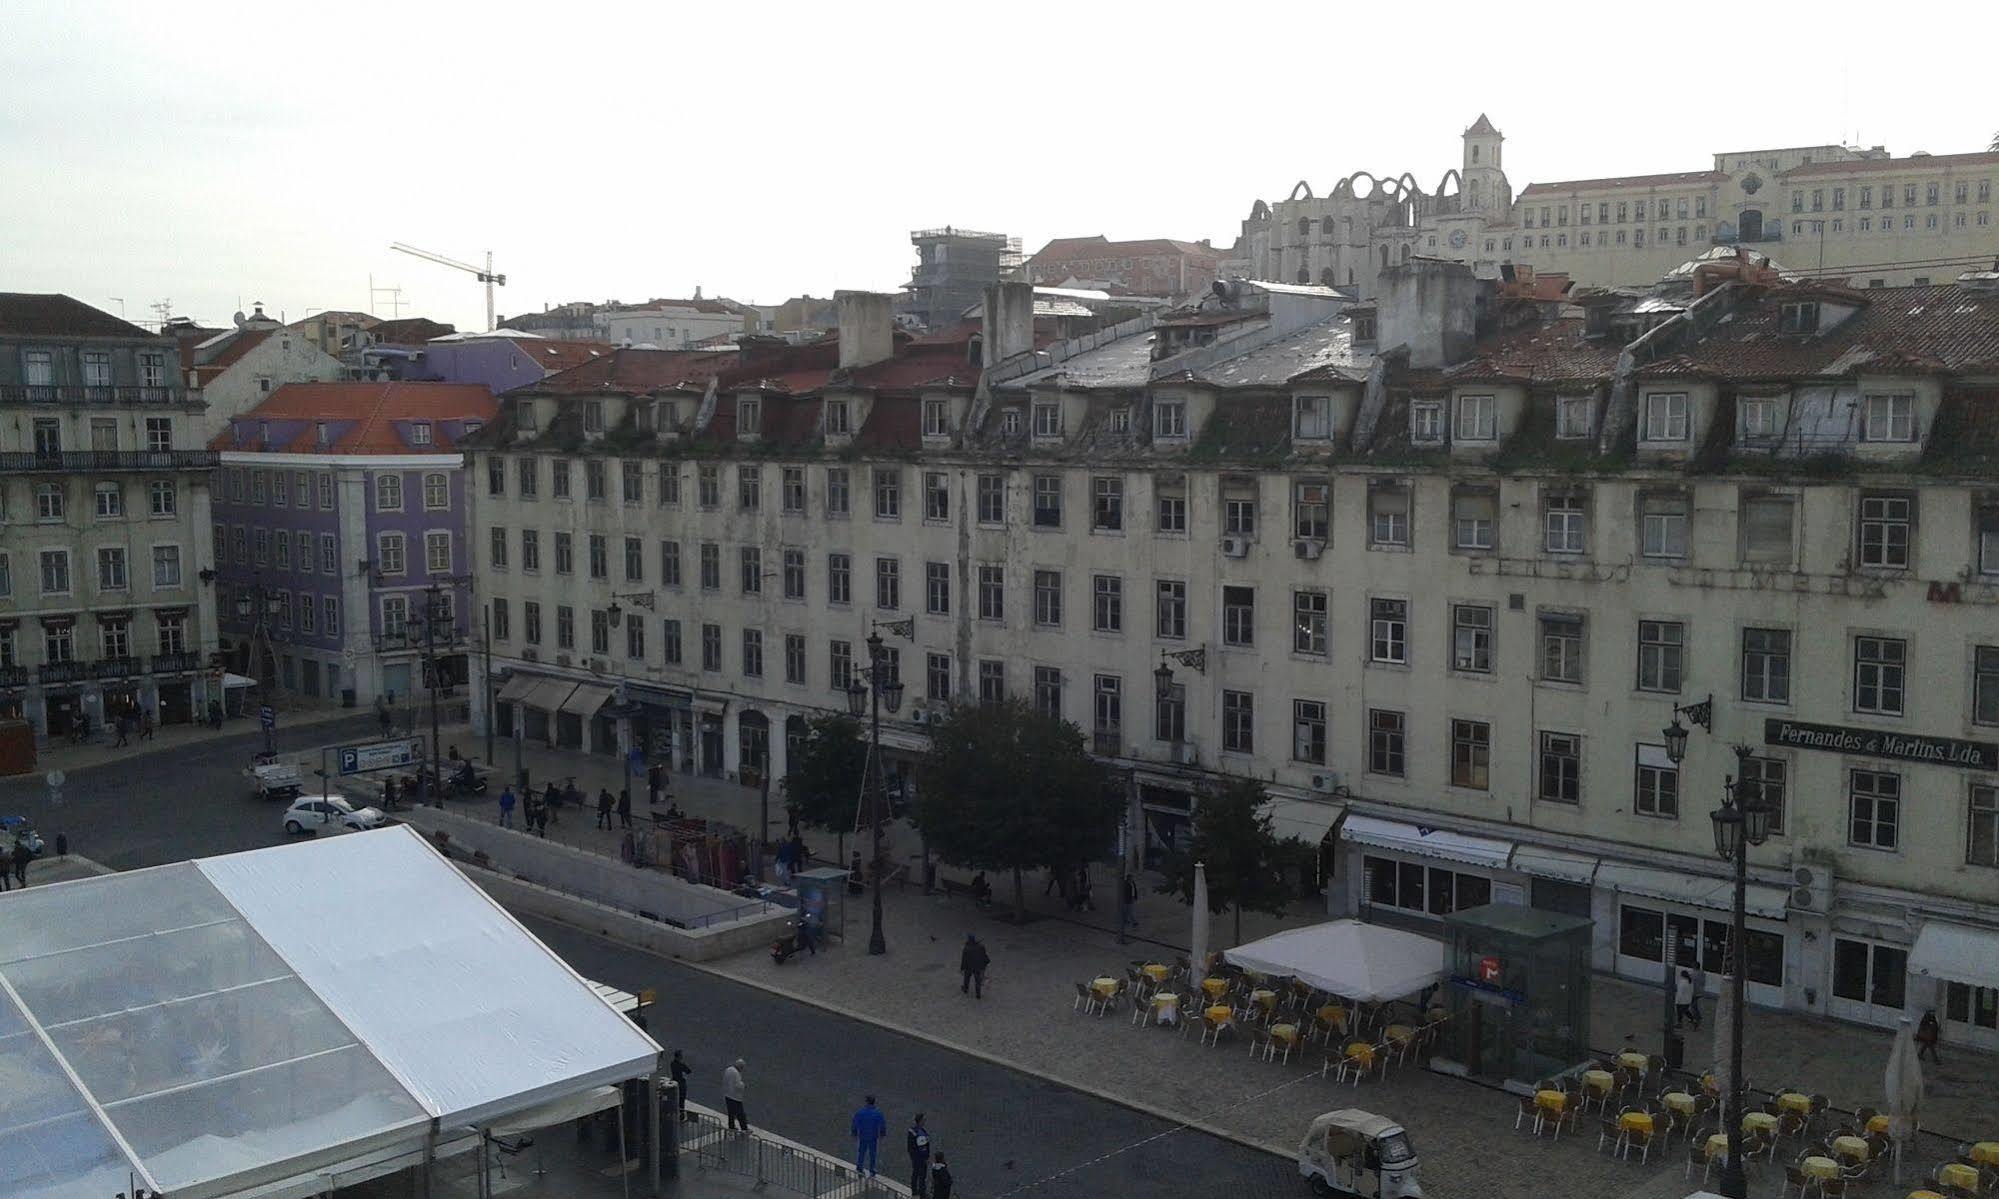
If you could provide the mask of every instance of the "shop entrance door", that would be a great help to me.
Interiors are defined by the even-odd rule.
[[[1855,938],[1835,937],[1833,959],[1833,996],[1829,1011],[1837,1017],[1879,1025],[1892,1025],[1903,1015],[1906,996],[1907,954],[1903,948]]]

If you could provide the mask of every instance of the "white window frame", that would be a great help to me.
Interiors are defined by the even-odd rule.
[[[1453,400],[1452,443],[1482,443],[1497,440],[1496,397],[1488,393],[1456,395]]]
[[[1890,393],[1886,394],[1869,394],[1864,397],[1862,440],[1869,443],[1912,443],[1915,439],[1915,396],[1910,393]]]
[[[1645,395],[1644,438],[1647,442],[1684,443],[1689,439],[1691,426],[1689,396],[1683,392],[1652,392]]]
[[[1593,414],[1594,400],[1590,397],[1569,396],[1556,398],[1556,439],[1561,440],[1586,440],[1593,435]]]
[[[400,472],[384,472],[377,475],[375,481],[375,511],[380,512],[399,512],[403,510],[403,493],[402,478]]]
[[[1412,401],[1410,408],[1410,438],[1414,445],[1441,445],[1445,441],[1441,402],[1433,399]]]

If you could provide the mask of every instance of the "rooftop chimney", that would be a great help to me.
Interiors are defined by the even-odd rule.
[[[1467,264],[1419,257],[1381,272],[1377,281],[1378,345],[1384,350],[1406,348],[1411,366],[1420,369],[1452,365],[1470,355],[1476,340],[1481,284]]]
[[[983,361],[988,366],[1032,349],[1034,345],[1033,285],[1022,282],[999,282],[985,287],[982,329]]]
[[[839,368],[843,370],[858,369],[893,356],[893,297],[880,293],[837,291]]]

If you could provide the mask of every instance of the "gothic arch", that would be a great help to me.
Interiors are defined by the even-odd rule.
[[[1287,200],[1295,201],[1300,198],[1301,191],[1304,199],[1316,199],[1308,182],[1301,180],[1294,186]]]
[[[1271,211],[1267,203],[1259,199],[1253,205],[1249,218],[1251,221],[1268,220],[1271,216]]]
[[[1436,194],[1440,197],[1445,196],[1447,188],[1457,192],[1462,192],[1464,186],[1462,177],[1457,169],[1452,168],[1447,170],[1440,179]]]

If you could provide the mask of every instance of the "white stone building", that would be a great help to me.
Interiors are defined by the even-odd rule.
[[[144,714],[163,724],[196,721],[221,694],[222,674],[207,669],[217,639],[209,539],[210,479],[216,456],[204,448],[202,397],[176,378],[176,344],[63,295],[0,294],[0,405],[12,413],[0,431],[0,715],[27,719],[40,737],[65,737],[84,725],[94,731],[123,714]]]
[[[1429,927],[1454,908],[1507,901],[1593,916],[1599,970],[1656,979],[1668,935],[1719,984],[1729,890],[1707,820],[1744,744],[1751,779],[1781,810],[1778,835],[1753,852],[1748,972],[1755,1001],[1877,1023],[1935,1003],[1953,1040],[1999,1044],[1999,992],[1956,981],[1947,942],[1999,953],[1999,351],[1999,277],[1877,292],[1783,282],[1751,261],[1711,263],[1656,295],[1580,294],[1571,305],[1420,256],[1379,276],[1377,303],[1353,306],[1318,288],[1247,286],[1189,309],[1033,351],[1025,288],[1006,287],[987,306],[982,377],[951,339],[893,340],[884,297],[847,296],[837,346],[784,347],[717,369],[685,355],[582,368],[521,392],[472,447],[476,568],[493,640],[502,728],[609,752],[670,750],[675,768],[748,778],[784,772],[785,734],[834,707],[871,628],[908,620],[913,637],[889,636],[911,699],[886,733],[893,752],[919,752],[931,714],[1001,693],[1025,695],[1076,723],[1130,784],[1152,846],[1178,835],[1199,790],[1223,773],[1264,779],[1280,829],[1319,843],[1328,910]],[[1712,724],[1674,764],[1660,736],[1677,709],[1712,698]]]
[[[1945,282],[1964,270],[1988,267],[1999,252],[1998,152],[1891,157],[1886,149],[1830,145],[1718,153],[1706,170],[1530,184],[1516,193],[1503,169],[1504,137],[1483,114],[1463,134],[1461,163],[1428,189],[1412,176],[1355,172],[1320,197],[1302,180],[1278,203],[1255,202],[1224,274],[1341,286],[1371,298],[1379,271],[1418,255],[1468,262],[1483,278],[1496,276],[1504,264],[1529,266],[1541,274],[1566,273],[1582,285],[1647,287],[1679,263],[1715,246],[1751,245],[1793,271],[1849,279],[1853,287]]]
[[[232,328],[184,349],[183,367],[188,387],[198,389],[205,404],[206,427],[203,431],[203,441],[226,429],[231,419],[252,409],[287,383],[337,381],[347,376],[340,358],[319,347],[306,330],[283,325],[265,314],[260,304]]]

